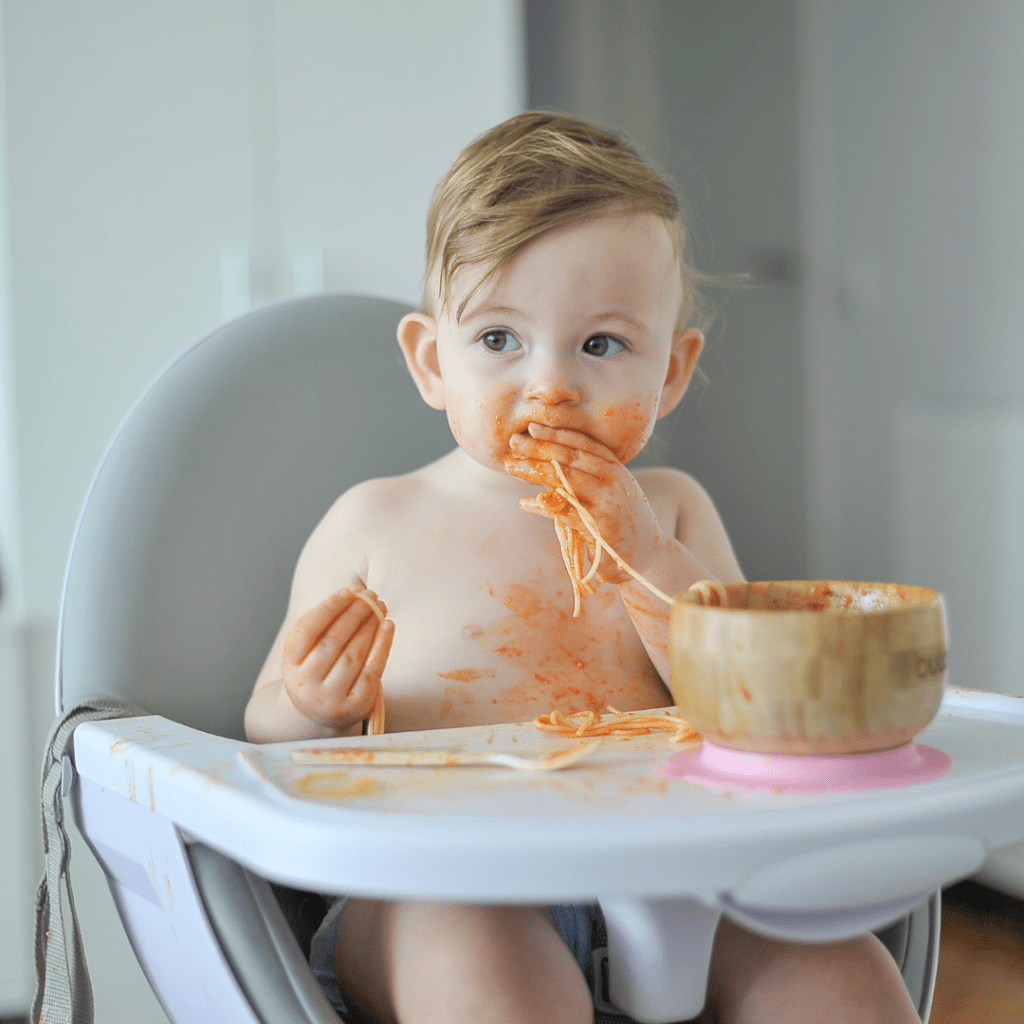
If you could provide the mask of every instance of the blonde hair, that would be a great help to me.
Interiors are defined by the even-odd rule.
[[[437,270],[437,298],[442,309],[448,305],[454,273],[467,264],[482,264],[484,272],[454,313],[459,319],[473,295],[534,238],[553,228],[614,210],[658,215],[668,223],[679,263],[684,291],[678,326],[704,326],[710,318],[699,296],[696,284],[704,278],[685,259],[686,228],[678,199],[666,180],[652,169],[621,136],[567,116],[537,111],[517,115],[483,134],[461,152],[437,186],[430,205],[427,226],[427,282]],[[425,295],[425,306],[431,310],[433,296]]]

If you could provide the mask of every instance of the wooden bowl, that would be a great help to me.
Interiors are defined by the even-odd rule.
[[[928,588],[890,584],[826,581],[784,581],[724,585],[701,583],[674,600],[670,625],[671,691],[681,714],[707,739],[727,747],[764,753],[809,754],[856,753],[889,749],[907,743],[931,721],[940,706],[946,674],[946,621],[942,596]]]

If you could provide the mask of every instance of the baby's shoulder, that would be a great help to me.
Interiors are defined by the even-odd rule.
[[[293,579],[293,601],[297,607],[309,608],[342,586],[366,585],[370,565],[379,559],[383,552],[392,551],[417,531],[417,520],[423,507],[424,484],[415,473],[404,476],[370,479],[350,488],[337,498],[307,538],[299,557]]]
[[[396,519],[407,518],[428,496],[429,488],[419,472],[399,476],[375,478],[360,482],[347,490],[337,498],[317,527],[317,531],[339,534],[355,532],[361,535],[392,529]]]
[[[701,484],[691,475],[681,470],[669,467],[648,467],[637,470],[634,474],[644,493],[652,504],[669,503],[680,513],[699,513],[713,507],[710,497]]]
[[[675,535],[708,570],[712,577],[727,581],[743,580],[743,576],[717,508],[706,490],[695,478],[684,472],[673,468],[662,467],[639,470],[635,475],[661,523]]]

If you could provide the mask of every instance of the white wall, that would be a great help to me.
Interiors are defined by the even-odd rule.
[[[175,352],[221,320],[220,254],[228,242],[250,246],[255,301],[290,294],[292,250],[311,241],[325,248],[328,289],[359,289],[413,299],[419,288],[424,210],[433,184],[462,143],[521,105],[515,3],[454,0],[442,5],[333,3],[322,0],[273,4],[268,0],[143,5],[112,0],[88,5],[42,0],[5,5],[6,65],[12,272],[11,327],[26,606],[30,615],[53,614],[76,510],[107,438],[142,386]]]
[[[830,72],[827,82],[834,134],[834,259],[840,320],[833,356],[836,488],[829,540],[828,571],[863,578],[901,578],[937,586],[946,593],[950,618],[952,679],[963,685],[1024,694],[1019,639],[1024,632],[1024,599],[1018,582],[1024,571],[1024,445],[1020,425],[1024,412],[1024,123],[1024,6],[996,0],[890,4],[881,0],[834,0],[826,6]]]
[[[52,712],[52,646],[63,568],[78,508],[107,441],[141,388],[175,353],[217,325],[223,317],[222,264],[225,251],[248,254],[250,300],[259,303],[292,294],[295,250],[306,253],[305,288],[315,277],[321,252],[324,287],[418,300],[426,207],[433,185],[456,152],[475,135],[523,107],[523,49],[517,0],[451,0],[425,5],[406,0],[231,0],[144,4],[115,0],[83,4],[60,0],[5,0],[2,7],[5,171],[0,207],[10,212],[2,239],[8,275],[2,298],[4,409],[12,447],[11,468],[0,489],[0,575],[18,585],[4,609],[25,649],[0,662],[2,712],[14,709],[25,685],[36,710],[35,745]],[[76,853],[87,949],[96,984],[98,1021],[160,1019],[139,975],[123,981],[130,969],[122,939],[112,936],[109,900],[82,847]],[[28,681],[14,678],[19,658],[29,660]],[[20,968],[22,990],[31,983],[27,958]],[[26,794],[35,786],[35,770],[23,780]],[[24,870],[16,886],[35,886]],[[3,485],[13,498],[4,510]]]

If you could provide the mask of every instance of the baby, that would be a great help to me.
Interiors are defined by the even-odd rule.
[[[449,455],[406,476],[366,481],[342,495],[310,536],[296,568],[288,611],[246,708],[246,733],[256,742],[358,734],[383,690],[389,732],[528,720],[549,710],[636,710],[666,706],[668,606],[622,567],[623,561],[663,593],[676,594],[702,578],[736,582],[743,578],[717,511],[698,483],[679,470],[626,468],[688,388],[703,342],[679,209],[671,188],[618,137],[567,117],[531,112],[502,123],[464,149],[437,188],[428,217],[427,274],[423,310],[404,317],[397,338],[420,395],[432,407],[446,412],[457,446]],[[593,1022],[590,944],[600,922],[597,907],[490,906],[343,898],[335,903],[313,941],[312,964],[342,1020],[450,1024]],[[784,944],[752,935],[723,920],[715,939],[706,1021],[918,1021],[895,965],[875,937],[824,946]],[[577,601],[553,519],[583,536],[591,564],[598,548],[577,511],[553,493],[566,484],[620,560],[602,554],[589,593]]]

